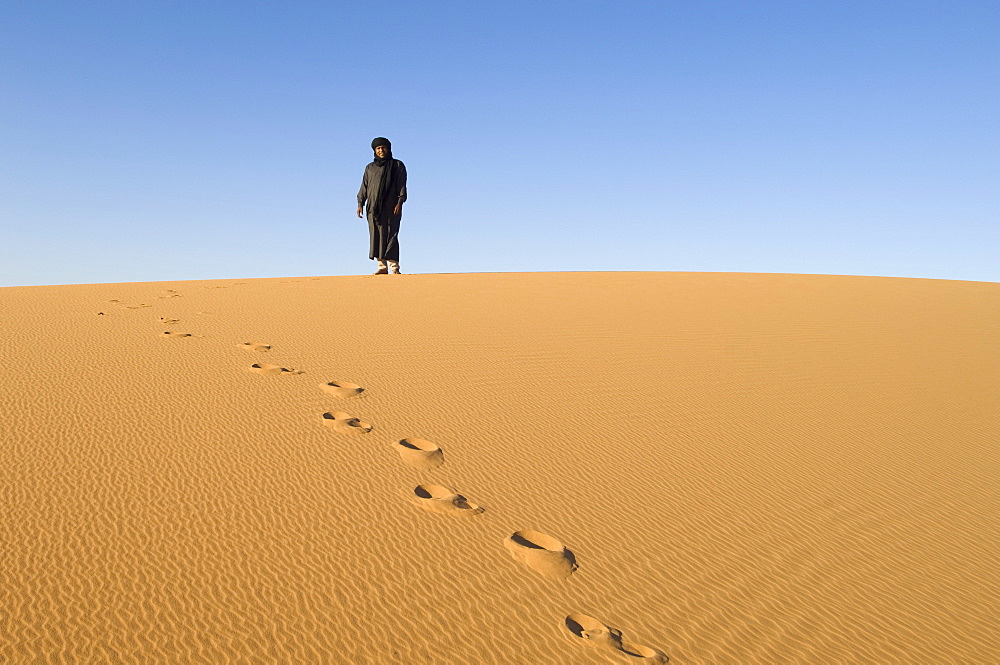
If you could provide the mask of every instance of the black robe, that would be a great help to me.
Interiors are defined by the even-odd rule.
[[[387,189],[390,199],[386,201],[380,218],[376,219],[375,211],[378,209],[379,183],[383,167],[378,165],[373,161],[366,166],[358,196],[358,208],[364,207],[367,202],[367,218],[370,235],[370,247],[369,258],[395,261],[399,260],[398,234],[402,215],[393,214],[393,208],[407,200],[406,184],[407,176],[404,164],[398,160],[394,160],[393,178]]]

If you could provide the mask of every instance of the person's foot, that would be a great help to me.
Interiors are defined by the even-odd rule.
[[[389,274],[389,273],[388,269],[384,266],[380,266],[373,274],[374,275],[380,275]]]
[[[391,274],[400,274],[400,267],[398,262],[390,260],[388,263],[388,267]]]

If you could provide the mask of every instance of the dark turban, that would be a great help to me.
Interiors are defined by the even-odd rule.
[[[373,150],[379,146],[387,146],[391,151],[391,142],[387,139],[383,137],[378,137],[373,140],[371,146]]]

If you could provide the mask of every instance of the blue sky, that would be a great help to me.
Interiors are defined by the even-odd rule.
[[[830,273],[1000,281],[1000,2],[891,1],[450,2],[85,2],[5,0],[0,6],[0,217],[6,240],[0,247],[0,285],[14,285],[355,274],[369,273],[366,224],[354,217],[355,197],[373,136],[387,136],[411,175],[400,243],[403,272],[620,270]]]

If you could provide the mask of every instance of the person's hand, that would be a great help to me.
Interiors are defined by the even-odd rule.
[[[357,209],[357,216],[358,218],[362,218],[363,214],[363,209],[360,205]]]
[[[394,215],[398,216],[401,215],[402,208],[402,204],[398,203],[394,208]]]

